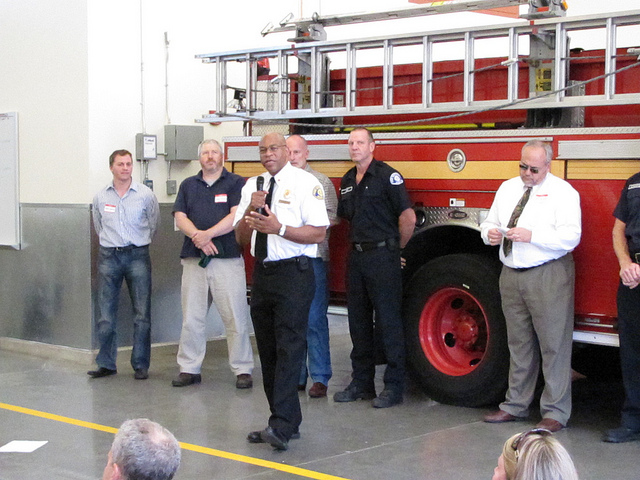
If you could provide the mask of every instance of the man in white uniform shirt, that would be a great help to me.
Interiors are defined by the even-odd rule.
[[[248,439],[249,443],[268,443],[280,450],[287,450],[289,438],[298,436],[302,417],[297,389],[300,372],[304,358],[309,311],[315,290],[314,272],[311,260],[316,257],[318,243],[324,239],[329,222],[325,205],[323,187],[313,175],[289,164],[289,152],[282,134],[272,133],[264,136],[259,143],[260,160],[267,172],[258,177],[249,179],[243,189],[234,220],[237,242],[243,246],[251,243],[255,259],[251,297],[251,314],[262,370],[264,389],[272,412],[265,430],[249,432]]]
[[[511,357],[508,392],[498,411],[485,416],[484,420],[492,424],[527,418],[533,398],[541,365],[545,383],[540,402],[541,421],[536,426],[556,432],[566,426],[571,412],[571,351],[574,316],[574,265],[571,252],[579,244],[581,233],[581,215],[579,195],[567,182],[550,173],[552,150],[549,144],[533,139],[523,146],[520,164],[520,176],[504,182],[498,190],[487,218],[481,225],[482,237],[485,243],[500,246],[500,258],[504,265],[500,278],[500,289]]]

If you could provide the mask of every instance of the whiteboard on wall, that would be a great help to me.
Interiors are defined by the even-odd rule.
[[[16,112],[0,113],[0,231],[0,245],[20,248],[19,188],[18,151],[18,121]]]

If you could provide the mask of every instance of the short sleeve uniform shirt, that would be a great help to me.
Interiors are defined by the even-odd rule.
[[[398,218],[403,211],[412,206],[401,174],[383,162],[373,159],[360,183],[356,183],[356,168],[354,167],[347,172],[342,179],[338,207],[338,216],[350,221],[350,241],[355,243],[368,242],[379,242],[391,239],[399,240]]]

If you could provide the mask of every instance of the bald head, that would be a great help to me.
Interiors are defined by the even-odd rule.
[[[308,146],[306,140],[302,136],[298,135],[292,135],[287,138],[286,143],[290,153],[290,161],[293,166],[304,169],[306,167],[309,154]]]

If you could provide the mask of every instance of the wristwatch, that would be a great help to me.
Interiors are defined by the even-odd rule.
[[[280,229],[278,233],[279,236],[284,237],[286,230],[286,225],[282,224]]]

